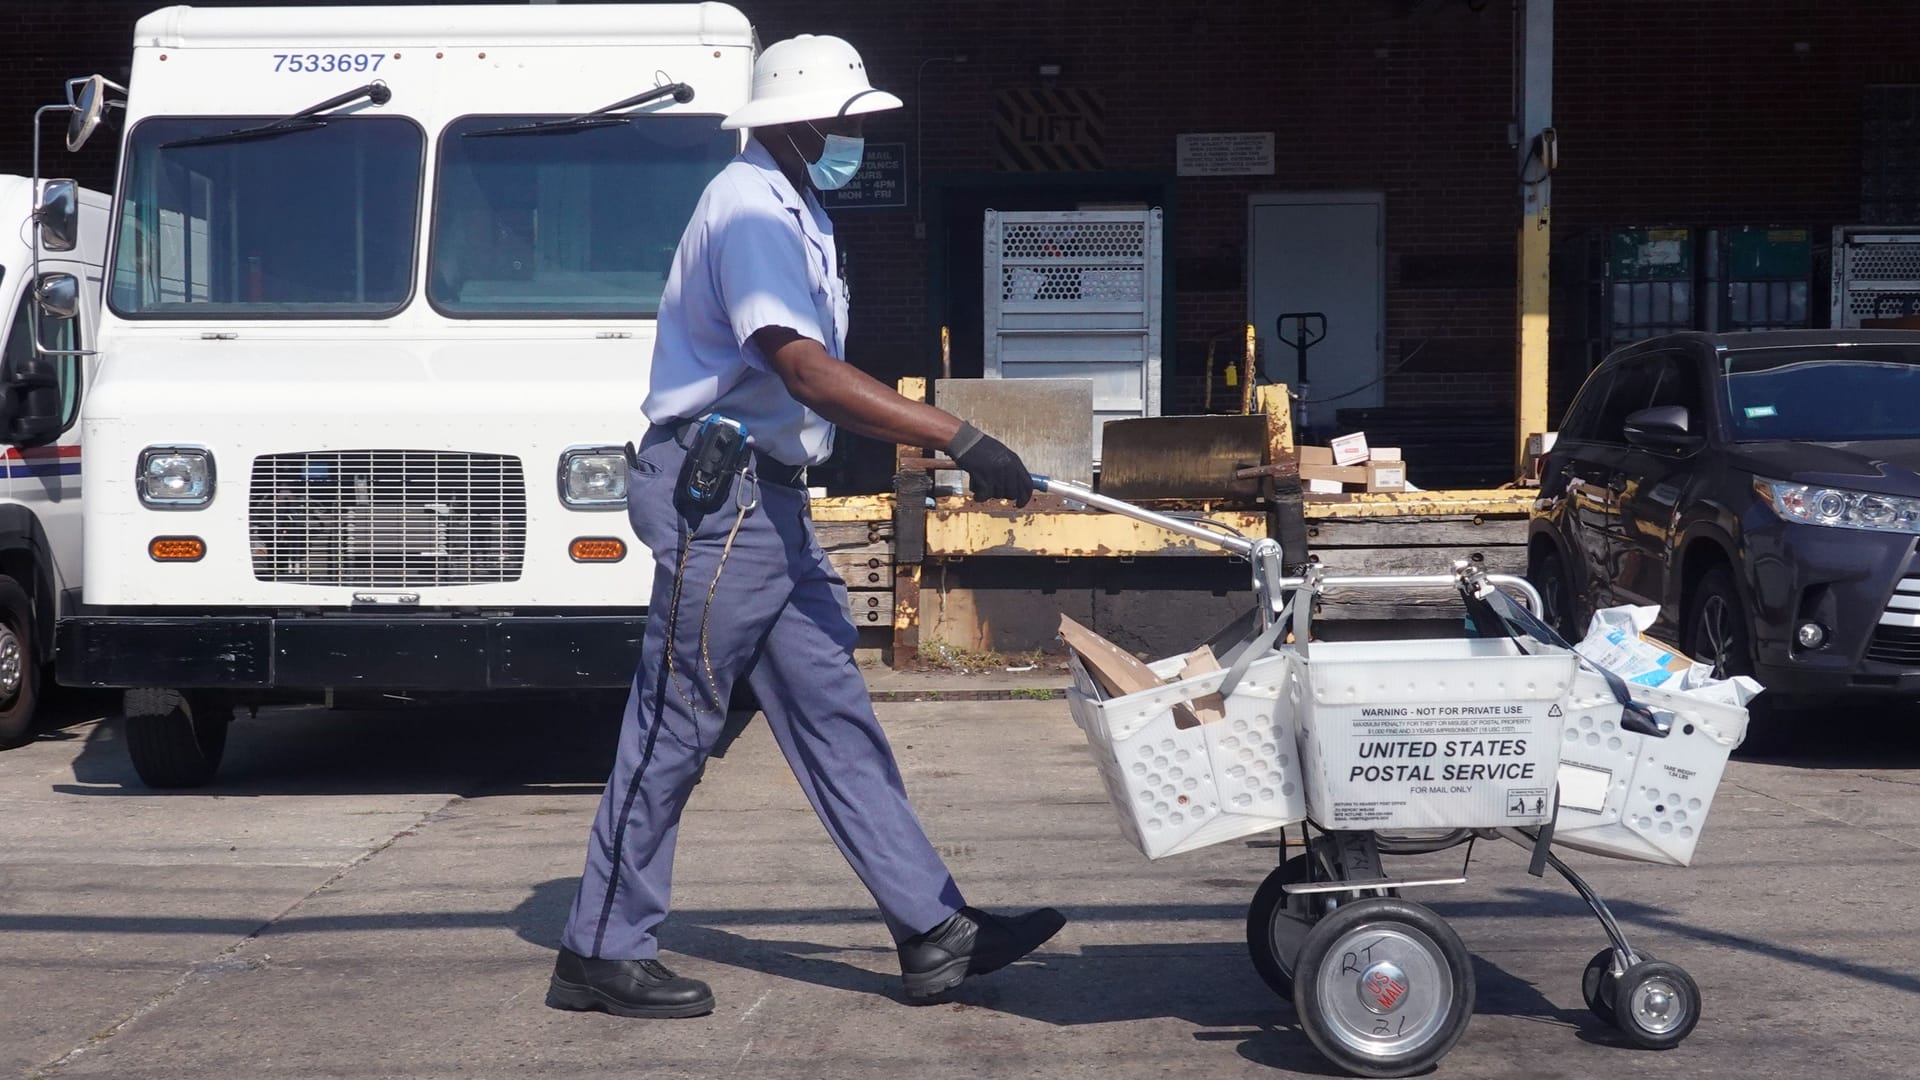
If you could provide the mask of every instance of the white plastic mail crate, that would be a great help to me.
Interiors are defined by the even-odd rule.
[[[1151,860],[1298,823],[1305,818],[1303,783],[1297,764],[1296,729],[1284,694],[1292,671],[1290,654],[1275,653],[1254,662],[1225,702],[1224,718],[1182,729],[1176,726],[1174,706],[1216,693],[1226,673],[1215,672],[1109,700],[1076,656],[1071,661],[1074,684],[1068,695],[1073,717],[1085,734],[1126,838]],[[1184,669],[1185,657],[1173,657],[1148,665],[1160,678],[1170,678]]]
[[[1465,638],[1375,642],[1315,643],[1295,660],[1299,677],[1292,688],[1301,732],[1309,817],[1322,828],[1340,830],[1519,827],[1543,824],[1551,817],[1562,725],[1578,662],[1573,652],[1536,646],[1528,656],[1509,641]]]
[[[1680,866],[1690,865],[1730,754],[1745,737],[1749,712],[1740,706],[1638,685],[1628,688],[1635,703],[1671,716],[1671,731],[1663,738],[1622,729],[1622,708],[1601,676],[1582,670],[1577,677],[1559,765],[1560,809],[1554,832],[1555,844],[1606,856]]]

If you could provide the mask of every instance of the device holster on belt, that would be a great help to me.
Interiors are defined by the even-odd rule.
[[[712,512],[725,504],[735,479],[746,467],[751,455],[751,445],[747,428],[737,421],[717,414],[710,414],[695,423],[675,489],[675,504],[682,512],[703,514]]]

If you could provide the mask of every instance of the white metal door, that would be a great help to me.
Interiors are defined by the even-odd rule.
[[[985,212],[985,375],[990,378],[1090,379],[1093,385],[1093,456],[1099,461],[1102,425],[1109,419],[1160,415],[1162,265],[1161,210],[1089,211]]]
[[[1286,324],[1287,341],[1280,340],[1276,320],[1285,313],[1319,313],[1325,316],[1325,338],[1309,348],[1306,359],[1309,398],[1308,421],[1320,431],[1332,427],[1337,409],[1376,406],[1382,403],[1384,307],[1383,197],[1375,192],[1252,196],[1249,217],[1249,320],[1262,340],[1264,377],[1299,389],[1302,382],[1293,339],[1294,323]]]

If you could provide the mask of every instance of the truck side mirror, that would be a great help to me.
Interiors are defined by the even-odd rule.
[[[71,252],[76,248],[78,239],[78,196],[76,182],[70,179],[52,179],[42,182],[34,217],[38,225],[41,250],[53,253]]]
[[[107,104],[107,81],[104,76],[97,74],[80,81],[80,88],[73,98],[66,144],[69,151],[78,151],[90,138],[101,123]]]
[[[70,273],[48,273],[42,275],[34,291],[34,299],[44,317],[57,320],[69,320],[79,317],[79,286],[77,277]]]

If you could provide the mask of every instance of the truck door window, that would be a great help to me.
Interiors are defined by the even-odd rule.
[[[33,359],[31,314],[30,309],[35,301],[29,289],[21,295],[5,339],[4,354],[0,358],[0,370],[10,374],[20,370]],[[79,377],[78,357],[63,356],[50,358],[43,362],[55,365],[59,375],[61,428],[69,427],[77,416]],[[77,319],[57,320],[42,316],[39,321],[43,347],[55,350],[72,350],[82,348]],[[20,391],[8,389],[0,392],[17,395]]]
[[[404,307],[412,286],[425,138],[417,124],[400,117],[328,117],[322,127],[302,128],[263,138],[183,146],[185,140],[261,123],[262,117],[160,117],[137,124],[129,140],[109,301],[115,311],[127,318],[361,318],[389,316]]]
[[[455,317],[649,317],[655,314],[677,244],[704,188],[738,151],[738,134],[720,129],[717,116],[635,116],[627,122],[542,134],[467,137],[475,133],[543,118],[488,115],[455,120],[441,137],[428,276],[428,299],[438,310]]]

